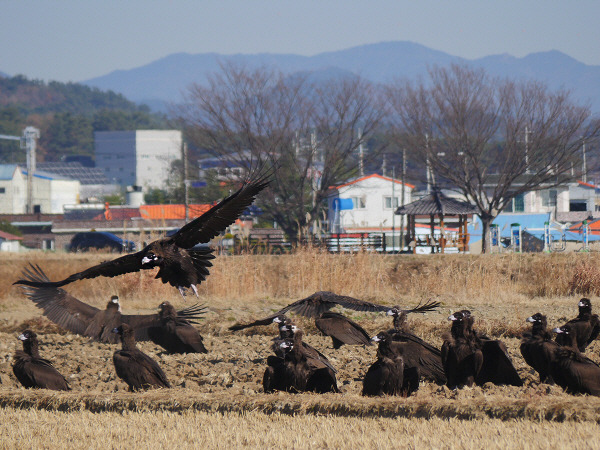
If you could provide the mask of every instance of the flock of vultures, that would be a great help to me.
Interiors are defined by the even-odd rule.
[[[317,292],[257,321],[230,327],[232,331],[277,323],[280,335],[273,339],[272,355],[268,357],[263,379],[264,392],[339,392],[335,368],[321,352],[303,341],[303,333],[286,314],[293,313],[314,319],[318,330],[332,339],[334,350],[343,345],[378,345],[377,359],[364,373],[362,394],[367,396],[390,395],[407,396],[419,388],[421,380],[444,384],[453,389],[488,383],[518,386],[524,385],[514,367],[504,344],[473,329],[474,318],[469,310],[461,310],[450,315],[451,326],[440,350],[409,331],[406,322],[407,314],[423,313],[436,309],[440,303],[431,301],[411,309],[386,306],[328,292]],[[151,340],[169,353],[207,353],[202,337],[193,325],[207,310],[198,304],[178,311],[167,301],[160,304],[158,313],[149,315],[122,315],[118,298],[113,296],[103,311],[85,303],[67,293],[62,287],[74,281],[102,276],[113,277],[146,269],[159,268],[156,277],[176,287],[183,296],[189,290],[198,295],[196,286],[207,277],[214,257],[210,248],[197,245],[207,243],[234,222],[269,183],[269,176],[262,175],[244,183],[240,189],[222,200],[201,216],[186,224],[176,234],[152,242],[140,251],[107,261],[72,275],[60,281],[50,281],[40,266],[31,265],[23,271],[23,279],[15,281],[52,322],[70,331],[102,342],[121,343],[122,348],[114,352],[113,361],[116,374],[134,391],[151,388],[170,388],[170,383],[157,362],[137,348],[136,341]],[[582,393],[600,396],[600,366],[583,355],[586,346],[600,334],[599,316],[592,314],[591,300],[584,298],[579,301],[579,316],[554,330],[556,338],[548,330],[545,316],[538,313],[526,319],[532,324],[531,331],[523,335],[520,350],[525,361],[539,373],[541,382],[558,384],[568,393]],[[23,342],[23,351],[15,352],[13,372],[23,386],[69,391],[69,384],[50,362],[40,356],[36,332],[27,329],[17,337]],[[362,312],[384,312],[393,318],[393,327],[372,337],[357,323],[341,314],[329,311],[336,306]]]

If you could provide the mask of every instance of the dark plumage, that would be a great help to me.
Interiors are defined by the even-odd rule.
[[[454,389],[458,387],[469,386],[473,385],[476,377],[481,369],[483,362],[483,354],[477,339],[473,335],[470,331],[471,316],[469,311],[463,310],[450,315],[448,319],[452,321],[450,336],[447,336],[444,340],[441,351],[441,356],[448,387]]]
[[[203,343],[203,339],[196,328],[191,325],[189,321],[179,316],[174,307],[168,302],[163,302],[159,307],[159,314],[160,325],[150,327],[146,329],[149,337],[154,343],[161,346],[169,353],[206,353],[208,352]]]
[[[120,338],[111,331],[122,323],[126,323],[136,331],[136,341],[151,340],[147,328],[162,329],[163,322],[159,314],[143,315],[122,315],[120,304],[117,296],[112,296],[104,311],[85,303],[67,293],[64,289],[55,287],[36,287],[24,286],[23,289],[28,298],[34,302],[36,306],[43,310],[43,314],[59,326],[77,334],[89,337],[103,342],[118,343]],[[205,311],[205,307],[195,305],[177,312],[176,322],[187,321],[198,319]],[[48,280],[46,276],[39,266],[30,265],[24,272],[24,276],[31,280],[38,281]]]
[[[418,337],[409,331],[406,322],[407,315],[405,311],[400,311],[396,310],[394,317],[394,328],[388,331],[393,341],[402,342],[404,349],[403,359],[408,367],[417,367],[421,378],[440,384],[446,384],[446,378],[442,362],[440,349],[437,348]]]
[[[278,361],[275,367],[270,365],[268,369],[273,368],[273,379],[268,381],[267,371],[263,380],[263,386],[266,392],[272,391],[275,386],[282,387],[285,391],[296,392],[302,392],[309,391],[318,393],[333,392],[339,392],[336,379],[335,372],[330,364],[326,364],[322,359],[318,358],[303,345],[301,330],[295,328],[293,339],[287,339],[280,343],[284,355],[282,363]],[[284,377],[279,379],[275,377]]]
[[[169,388],[171,387],[164,373],[157,363],[150,357],[138,349],[135,342],[134,331],[127,324],[123,324],[113,330],[115,333],[119,335],[122,343],[122,349],[114,352],[113,361],[117,375],[129,386],[129,390],[132,391],[154,388]]]
[[[377,354],[377,360],[368,369],[363,380],[363,385],[362,396],[400,395],[406,397],[418,389],[419,381],[419,369],[406,363],[404,357],[405,344],[393,341],[391,334],[388,332],[382,332],[371,339],[379,344]]]
[[[522,386],[523,382],[514,367],[505,344],[499,340],[493,340],[473,330],[474,319],[469,310],[460,311],[466,319],[466,333],[471,336],[474,343],[481,351],[483,359],[481,367],[475,378],[476,384],[482,385],[488,382],[498,385],[507,385]]]
[[[561,335],[564,346],[560,347],[555,350],[554,357],[551,363],[551,374],[554,381],[568,393],[575,394],[587,394],[596,396],[600,396],[600,367],[593,361],[581,354],[578,347],[577,331],[578,327],[573,324],[567,323],[561,327],[553,329],[557,334]]]
[[[440,302],[431,302],[410,310],[402,310],[396,307],[383,306],[327,291],[319,291],[307,297],[294,302],[267,317],[245,324],[237,324],[228,328],[233,331],[256,326],[267,325],[271,323],[275,317],[291,312],[310,318],[314,317],[316,326],[324,334],[331,337],[335,350],[344,344],[353,345],[371,345],[370,337],[366,331],[357,323],[338,313],[328,312],[332,308],[339,305],[349,309],[360,311],[404,311],[404,313],[418,312],[423,313],[436,308]]]
[[[315,324],[318,330],[325,335],[332,337],[333,349],[339,349],[343,344],[354,345],[372,345],[368,334],[360,325],[341,314],[328,311],[323,313],[315,320]]]
[[[597,314],[592,314],[592,307],[590,299],[586,298],[582,298],[578,304],[579,313],[577,317],[567,322],[577,337],[577,346],[580,352],[584,352],[586,348],[591,342],[597,338],[600,333],[600,321]],[[557,334],[557,342],[561,345],[565,345],[565,341],[571,341],[563,334]]]
[[[235,221],[254,200],[257,194],[265,188],[269,182],[265,176],[260,176],[255,179],[245,183],[239,190],[225,198],[202,215],[186,224],[173,235],[154,241],[138,252],[105,262],[69,276],[63,280],[55,282],[43,282],[21,279],[14,283],[36,287],[60,287],[78,280],[94,278],[99,276],[112,277],[145,269],[159,268],[155,277],[178,288],[183,296],[186,288],[191,288],[197,296],[196,285],[201,283],[209,274],[208,268],[212,266],[211,261],[214,257],[210,248],[196,250],[191,248],[201,243],[207,243]]]
[[[66,380],[53,366],[50,361],[40,357],[39,353],[37,335],[32,330],[27,330],[17,337],[23,342],[23,351],[17,350],[14,357],[13,373],[21,384],[27,388],[42,388],[54,390],[71,390]]]
[[[540,375],[540,382],[552,382],[550,368],[555,352],[558,347],[557,343],[553,341],[551,333],[546,330],[547,324],[547,318],[539,312],[527,318],[527,322],[532,323],[532,328],[531,333],[525,333],[522,338],[520,349],[522,355],[526,363],[534,369]]]

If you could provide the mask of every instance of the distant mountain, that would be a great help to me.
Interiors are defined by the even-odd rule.
[[[490,74],[519,79],[535,79],[546,82],[552,89],[564,88],[571,89],[576,99],[590,104],[594,111],[600,112],[600,66],[586,65],[558,51],[541,52],[518,58],[505,54],[469,60],[431,49],[413,42],[386,42],[359,46],[339,51],[323,53],[309,57],[287,54],[223,55],[212,53],[191,55],[186,53],[173,54],[143,66],[125,71],[116,71],[103,76],[84,81],[86,85],[121,93],[131,100],[159,108],[166,103],[180,101],[187,86],[194,82],[204,84],[209,74],[219,70],[220,62],[229,61],[250,67],[273,66],[285,73],[310,72],[319,77],[334,74],[354,73],[376,82],[388,82],[397,78],[412,78],[426,74],[427,68],[435,65],[446,66],[451,63],[466,63],[486,69]]]

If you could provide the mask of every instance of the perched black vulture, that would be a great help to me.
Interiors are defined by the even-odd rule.
[[[335,373],[330,364],[326,364],[321,358],[318,358],[303,345],[301,330],[295,329],[293,339],[288,339],[283,341],[280,346],[285,352],[284,356],[283,371],[285,390],[292,392],[302,392],[309,391],[318,393],[333,392],[340,392],[338,388]]]
[[[398,395],[406,397],[418,389],[419,381],[419,369],[413,366],[409,366],[405,363],[403,355],[405,348],[403,343],[393,341],[390,332],[382,332],[371,339],[375,342],[379,343],[377,354],[377,359],[368,369],[363,380],[363,385],[362,396]]]
[[[476,378],[476,384],[481,385],[490,382],[496,385],[502,385],[523,386],[523,382],[516,370],[509,355],[505,344],[499,340],[481,340],[481,349],[483,356],[483,364]]]
[[[476,376],[475,381],[477,385],[482,385],[488,382],[498,385],[505,385],[522,386],[523,382],[515,369],[505,344],[499,340],[494,340],[472,329],[474,320],[469,310],[462,310],[461,312],[466,318],[466,332],[471,335],[475,343],[482,353],[483,361],[480,369]]]
[[[130,391],[134,391],[152,388],[169,388],[171,387],[164,373],[157,363],[150,357],[137,348],[133,331],[127,324],[123,324],[113,330],[113,332],[119,335],[122,343],[122,349],[114,352],[113,361],[117,375],[128,385]]]
[[[307,297],[294,302],[267,317],[245,324],[237,324],[228,328],[233,331],[256,326],[267,325],[271,323],[275,317],[291,312],[310,318],[315,318],[315,326],[324,334],[331,337],[335,350],[344,344],[353,345],[372,345],[368,334],[359,324],[340,314],[328,311],[337,305],[357,311],[384,311],[391,315],[392,311],[408,313],[414,312],[423,313],[437,308],[440,302],[430,302],[425,305],[420,305],[416,308],[409,310],[402,310],[397,307],[384,306],[360,300],[352,297],[339,295],[328,291],[319,291]]]
[[[118,343],[120,338],[111,331],[122,323],[126,323],[136,331],[136,341],[150,340],[147,329],[151,327],[162,328],[162,322],[159,314],[143,315],[122,315],[120,304],[117,296],[112,296],[104,311],[85,303],[67,293],[64,289],[55,287],[38,287],[24,286],[23,289],[27,297],[43,310],[43,314],[59,326],[74,333],[89,337],[103,342]],[[195,305],[190,307],[177,311],[177,320],[190,321],[201,318],[200,315],[205,313],[205,306]],[[35,281],[43,281],[48,279],[45,274],[39,266],[30,265],[23,273],[26,278]]]
[[[42,388],[54,390],[71,390],[66,380],[53,366],[50,361],[39,357],[38,341],[36,333],[30,330],[26,330],[21,334],[17,338],[23,342],[23,351],[17,350],[14,357],[13,373],[21,384],[27,388]]]
[[[552,382],[550,368],[555,352],[558,347],[557,343],[553,341],[551,333],[547,331],[547,318],[539,312],[525,319],[532,324],[532,328],[531,333],[525,333],[522,338],[520,349],[522,355],[526,363],[534,369],[540,375],[540,382]]]
[[[596,396],[600,396],[600,368],[598,364],[581,354],[578,347],[577,331],[578,327],[576,325],[567,323],[561,327],[553,329],[556,333],[562,336],[563,346],[556,349],[550,368],[552,377],[556,383],[564,389],[567,393],[576,394],[587,394]]]
[[[165,349],[170,353],[206,353],[208,352],[203,343],[203,338],[195,327],[191,325],[189,321],[179,316],[174,307],[167,301],[159,304],[159,315],[160,325],[141,329],[140,332],[147,331],[149,337],[155,344],[159,345]]]
[[[153,241],[139,252],[127,255],[105,262],[69,276],[63,280],[55,282],[44,281],[44,282],[21,279],[14,283],[36,287],[60,287],[78,280],[94,278],[99,276],[112,277],[145,269],[159,268],[155,277],[178,288],[183,296],[186,289],[191,288],[197,296],[197,286],[210,274],[208,268],[212,266],[211,261],[214,257],[210,248],[193,249],[197,244],[207,243],[234,222],[253,201],[258,194],[269,184],[268,176],[260,175],[254,179],[245,182],[241,188],[218,203],[203,214],[180,228],[174,235]]]
[[[441,350],[441,356],[448,387],[454,389],[460,387],[473,385],[476,377],[481,369],[483,362],[483,356],[480,344],[477,339],[470,331],[471,316],[469,311],[463,310],[450,315],[448,319],[452,321],[450,335],[445,337]]]
[[[409,367],[417,367],[421,378],[440,384],[446,384],[446,378],[441,357],[441,350],[426,342],[409,331],[406,322],[407,315],[405,311],[402,311],[394,317],[394,328],[388,331],[393,341],[399,342],[403,342],[404,352],[403,357],[406,365]]]
[[[573,332],[577,337],[577,346],[580,352],[584,352],[586,348],[591,342],[597,338],[600,333],[600,321],[597,314],[592,314],[592,307],[590,299],[586,298],[582,298],[578,304],[578,311],[579,313],[577,317],[567,322]],[[563,334],[558,333],[557,336],[557,342],[561,345],[570,345],[564,342],[570,342],[570,338]]]

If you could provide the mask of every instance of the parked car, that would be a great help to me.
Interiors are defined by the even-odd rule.
[[[83,232],[75,234],[72,239],[69,246],[69,251],[73,252],[82,251],[88,251],[92,249],[106,249],[112,252],[132,252],[136,251],[136,244],[132,241],[123,239],[109,232]]]

